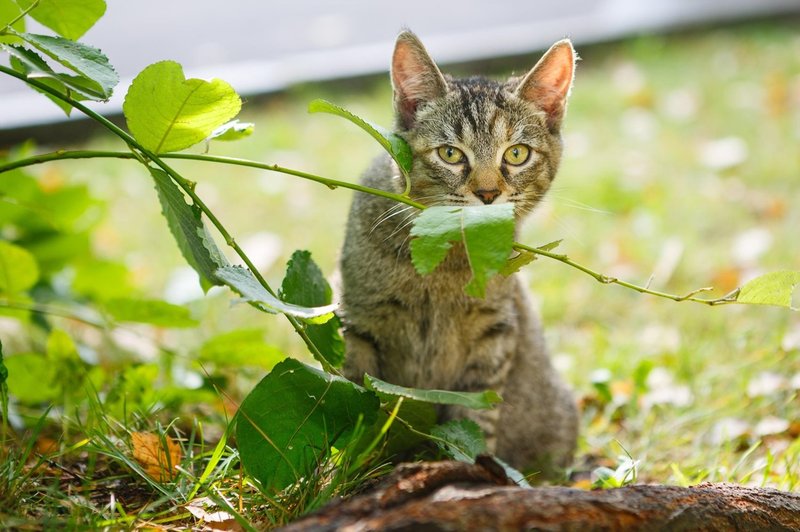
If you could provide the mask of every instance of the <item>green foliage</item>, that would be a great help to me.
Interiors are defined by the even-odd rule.
[[[639,461],[634,459],[629,456],[621,456],[619,459],[619,465],[614,469],[606,467],[598,467],[592,471],[592,487],[595,489],[610,489],[623,487],[635,483],[638,477],[638,473]]]
[[[472,409],[488,409],[503,401],[496,392],[490,390],[482,392],[459,392],[443,390],[428,390],[409,388],[391,384],[371,376],[364,375],[365,388],[387,395],[397,397],[403,397],[423,402],[461,406]]]
[[[800,271],[778,271],[765,274],[750,281],[741,287],[736,298],[737,303],[764,305],[770,305],[791,308],[792,296],[795,289],[800,282]]]
[[[227,123],[219,127],[212,131],[207,140],[228,141],[236,141],[251,136],[256,126],[252,123],[241,122],[237,119]]]
[[[230,266],[216,270],[216,276],[233,290],[241,295],[244,300],[254,304],[263,311],[271,313],[282,313],[309,321],[311,323],[321,324],[330,320],[333,316],[333,311],[337,305],[325,305],[318,307],[306,307],[285,302],[268,292],[249,269],[237,266]]]
[[[411,243],[412,262],[420,274],[429,274],[442,262],[454,244],[462,243],[472,272],[472,278],[465,288],[466,293],[475,297],[483,297],[489,279],[504,269],[512,249],[514,233],[514,215],[513,204],[507,203],[495,205],[460,207],[439,206],[426,209],[416,219],[410,234],[414,237]]]
[[[188,308],[158,300],[151,300],[140,298],[112,298],[105,303],[105,308],[114,319],[120,322],[128,322],[145,323],[165,327],[179,328],[184,327],[192,327],[198,324],[197,320],[193,319]]]
[[[237,368],[248,366],[256,366],[269,370],[286,357],[278,348],[265,343],[263,330],[257,329],[240,329],[217,335],[209,339],[200,347],[197,358],[197,362],[204,363],[212,363],[218,367]]]
[[[210,82],[198,79],[185,79],[181,65],[173,61],[161,61],[147,67],[136,76],[125,98],[123,110],[130,131],[143,147],[155,153],[166,153],[185,149],[204,140],[217,128],[237,115],[241,107],[241,100],[232,87],[224,81],[215,79]]]
[[[332,290],[322,272],[312,259],[310,252],[297,250],[293,254],[287,266],[286,274],[281,287],[280,298],[286,302],[307,307],[319,307],[332,304]],[[334,367],[340,367],[344,361],[345,352],[343,339],[339,333],[341,322],[335,314],[325,324],[307,324],[306,333],[328,363]]]
[[[21,10],[15,0],[0,0],[0,30],[2,26],[15,19],[21,14]],[[19,19],[12,25],[12,29],[17,32],[25,32],[25,22],[24,17]],[[0,35],[0,42],[12,42],[19,39]]]
[[[5,363],[8,374],[8,388],[11,395],[17,400],[26,404],[36,404],[55,400],[58,396],[58,388],[52,385],[56,376],[55,369],[45,356],[37,353],[20,353],[6,358]]]
[[[475,422],[465,419],[453,420],[433,428],[430,435],[440,438],[436,442],[442,451],[456,460],[473,463],[478,455],[486,452],[486,446],[482,431]]]
[[[5,241],[0,241],[0,294],[7,295],[14,295],[26,291],[35,285],[39,278],[39,269],[34,256],[24,248]]]
[[[371,136],[390,154],[404,174],[408,174],[411,170],[413,162],[413,157],[410,148],[404,139],[400,136],[381,127],[371,123],[343,108],[324,100],[316,99],[311,102],[308,107],[309,112],[314,113],[321,112],[333,114],[346,119],[355,124]]]
[[[376,421],[379,405],[377,397],[372,393],[344,379],[319,371],[292,359],[287,359],[276,366],[252,391],[241,405],[238,414],[236,436],[242,462],[247,472],[259,481],[267,491],[278,491],[312,474],[315,467],[329,456],[332,446],[340,446],[348,441],[358,423],[369,425]]]
[[[39,0],[38,4],[32,10],[29,15],[38,22],[54,31],[63,37],[70,40],[77,40],[91,28],[105,13],[106,5],[104,0]],[[16,0],[23,9],[28,9],[33,4],[34,0]]]
[[[106,56],[99,50],[90,46],[59,37],[26,33],[18,34],[22,39],[61,65],[78,74],[70,79],[73,88],[88,98],[99,100],[108,100],[119,80],[119,76],[110,64]],[[45,66],[40,66],[45,74],[50,74]],[[64,81],[63,77],[55,76],[59,80]]]
[[[155,183],[163,214],[184,258],[199,274],[201,285],[206,292],[211,286],[223,284],[216,276],[217,269],[228,265],[227,260],[217,246],[203,222],[201,209],[196,205],[187,204],[184,194],[173,181],[167,173],[160,169],[148,167]]]

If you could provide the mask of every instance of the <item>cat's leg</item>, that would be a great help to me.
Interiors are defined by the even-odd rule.
[[[509,373],[499,412],[499,431],[497,442],[497,455],[518,469],[541,472],[546,476],[552,476],[571,464],[576,445],[578,432],[578,409],[572,393],[552,366],[543,338],[538,318],[523,299],[520,317],[528,323],[525,332],[520,335],[520,341],[513,362],[513,370]]]
[[[359,384],[363,384],[363,379],[364,373],[381,378],[382,374],[380,367],[376,346],[369,336],[364,334],[360,334],[351,329],[344,327],[343,333],[346,349],[346,356],[343,371],[344,376],[350,380]]]

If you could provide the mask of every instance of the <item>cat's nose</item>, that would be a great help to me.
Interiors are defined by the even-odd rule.
[[[477,190],[473,193],[485,204],[491,204],[501,193],[501,191],[497,189],[490,190]]]

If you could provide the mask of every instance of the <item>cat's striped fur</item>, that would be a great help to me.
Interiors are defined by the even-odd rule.
[[[348,376],[359,381],[365,372],[396,384],[414,387],[472,391],[495,389],[506,399],[499,409],[480,411],[443,407],[441,418],[470,417],[486,431],[488,445],[503,459],[522,469],[564,467],[572,460],[577,434],[577,413],[572,395],[551,366],[538,320],[517,277],[496,277],[488,283],[486,299],[469,298],[462,290],[471,275],[463,249],[454,248],[435,272],[423,277],[415,271],[409,256],[409,226],[417,210],[376,196],[357,193],[352,206],[341,261],[345,337],[348,353],[345,369]],[[395,93],[396,129],[409,143],[414,155],[411,183],[411,197],[426,205],[479,205],[485,203],[513,202],[518,219],[528,213],[548,190],[561,158],[560,124],[573,75],[575,54],[569,41],[558,42],[526,76],[500,83],[479,77],[453,79],[442,75],[414,34],[405,31],[398,37],[392,64],[392,80]],[[388,155],[375,161],[362,180],[365,185],[400,193],[406,183]]]

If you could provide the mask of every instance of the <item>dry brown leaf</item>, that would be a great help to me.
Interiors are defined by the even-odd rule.
[[[149,476],[159,482],[165,482],[174,479],[177,474],[176,467],[182,459],[182,448],[168,435],[161,436],[152,433],[132,432],[131,437],[134,459],[138,462]],[[163,447],[166,442],[166,451]]]

